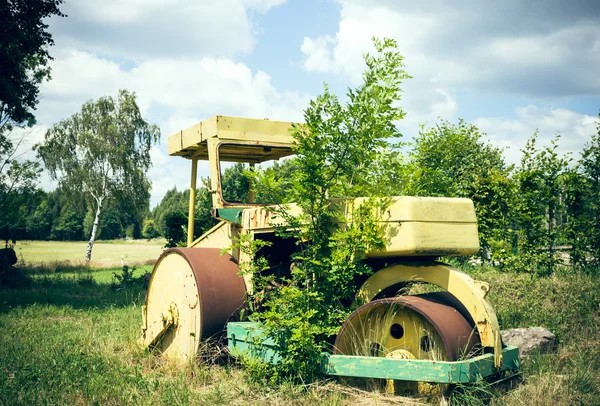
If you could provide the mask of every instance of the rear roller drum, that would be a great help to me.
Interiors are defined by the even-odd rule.
[[[341,328],[335,342],[334,354],[445,361],[454,361],[471,356],[476,352],[479,345],[479,339],[473,326],[460,311],[448,304],[449,300],[445,301],[445,295],[439,292],[432,294],[397,297],[374,300],[360,307],[350,315]],[[446,385],[435,385],[424,383],[386,381],[387,392],[417,392],[422,395],[437,394],[447,389]]]

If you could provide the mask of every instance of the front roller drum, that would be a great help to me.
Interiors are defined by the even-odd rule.
[[[174,248],[164,251],[155,265],[149,284],[146,302],[144,309],[141,343],[144,347],[155,347],[166,357],[179,359],[192,358],[197,354],[201,340],[222,332],[228,320],[244,306],[246,293],[245,283],[239,273],[239,266],[229,254],[220,255],[220,249],[200,248]]]

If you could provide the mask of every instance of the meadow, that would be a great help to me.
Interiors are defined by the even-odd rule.
[[[30,279],[30,287],[0,291],[0,405],[109,405],[136,404],[276,405],[281,404],[312,405],[426,404],[429,400],[393,396],[356,389],[333,379],[304,386],[285,385],[271,387],[252,381],[233,360],[209,348],[200,358],[183,366],[163,359],[138,347],[136,341],[140,333],[141,309],[145,299],[143,278],[125,285],[115,284],[114,274],[121,274],[120,255],[126,255],[131,266],[136,261],[134,276],[139,277],[153,268],[149,262],[160,253],[160,246],[143,242],[98,243],[94,249],[96,263],[88,267],[79,262],[80,252],[75,243],[47,243],[29,242],[18,244],[16,248],[24,259],[19,265]],[[527,274],[501,273],[493,269],[466,268],[475,278],[491,282],[490,298],[503,328],[537,326],[547,327],[557,335],[558,347],[554,354],[534,355],[523,363],[521,376],[507,385],[478,384],[457,388],[450,404],[537,405],[597,404],[600,394],[600,277],[575,275],[564,271],[542,278]],[[107,259],[105,265],[99,261],[105,254]]]
[[[120,266],[122,259],[127,264],[135,264],[155,260],[160,254],[165,243],[165,239],[153,239],[151,240],[124,240],[96,241],[93,247],[91,266],[101,267],[114,266]],[[15,247],[16,254],[20,261],[29,265],[44,264],[67,261],[72,264],[83,263],[88,243],[84,241],[20,241]]]

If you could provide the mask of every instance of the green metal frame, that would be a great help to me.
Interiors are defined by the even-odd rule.
[[[351,356],[323,353],[321,368],[325,374],[338,376],[372,378],[425,382],[444,383],[452,384],[473,382],[503,371],[515,371],[519,369],[519,352],[517,347],[507,347],[502,350],[502,368],[494,368],[494,354],[487,354],[459,361],[441,361],[400,359],[377,357]],[[280,359],[275,343],[270,339],[263,338],[263,332],[258,323],[242,322],[228,323],[227,332],[229,351],[235,356],[243,356],[258,357],[268,362],[277,363]]]
[[[241,224],[242,218],[243,208],[219,208],[214,210],[217,212],[215,213],[217,218],[223,220],[227,221],[232,223]]]

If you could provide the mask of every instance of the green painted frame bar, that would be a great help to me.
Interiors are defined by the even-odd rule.
[[[509,370],[517,370],[519,366],[517,347],[505,347],[503,351],[503,364],[500,370],[495,370],[493,354],[487,354],[459,361],[441,361],[400,359],[376,357],[350,356],[323,354],[322,370],[329,375],[355,377],[388,379],[410,381],[445,383],[466,383],[480,380],[497,372]]]
[[[228,351],[234,356],[246,355],[252,357],[257,357],[267,362],[277,364],[281,358],[272,339],[264,339],[262,336],[263,331],[260,327],[260,323],[250,322],[230,322],[227,326]]]
[[[377,357],[335,355],[327,353],[322,354],[322,369],[325,374],[339,376],[387,379],[410,381],[445,383],[455,384],[473,382],[502,371],[519,370],[519,352],[517,347],[505,347],[503,351],[503,362],[501,370],[494,368],[494,354],[487,354],[459,361],[441,361],[400,359]],[[260,358],[267,362],[277,363],[280,359],[275,343],[270,339],[265,340],[262,336],[263,331],[258,323],[242,322],[231,322],[227,327],[228,346],[232,355],[237,356],[243,355]]]
[[[238,208],[220,208],[216,210],[216,217],[222,220],[224,220],[232,223],[241,224],[241,215],[244,209]]]

